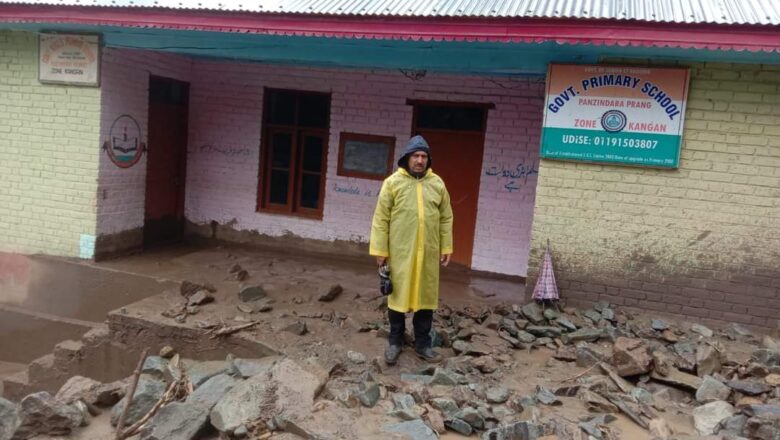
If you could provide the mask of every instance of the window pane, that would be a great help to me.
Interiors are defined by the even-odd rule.
[[[288,91],[269,90],[267,99],[268,105],[267,109],[268,113],[267,119],[269,123],[273,124],[288,125],[295,125],[295,107],[296,93]]]
[[[448,106],[426,105],[421,105],[417,107],[417,127],[423,129],[440,129],[462,131],[482,131],[484,109],[477,107],[462,107]]]
[[[292,146],[292,135],[289,133],[272,133],[272,168],[290,168]]]
[[[301,94],[299,100],[299,114],[298,125],[305,127],[327,128],[328,124],[329,109],[330,99],[328,95],[312,94]]]
[[[269,202],[275,204],[287,204],[287,198],[289,183],[289,172],[287,171],[272,170],[271,173]]]
[[[320,174],[311,174],[305,173],[302,177],[301,197],[300,206],[307,208],[317,209],[319,205],[320,181]]]
[[[304,136],[303,157],[303,170],[306,171],[317,172],[317,173],[321,172],[322,164],[323,142],[323,138],[312,136]]]

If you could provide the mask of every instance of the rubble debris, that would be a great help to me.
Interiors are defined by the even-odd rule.
[[[613,352],[612,363],[616,368],[617,374],[624,377],[645,374],[649,372],[652,366],[652,359],[648,352],[647,347],[641,339],[618,337],[614,344]]]
[[[288,325],[281,330],[289,332],[300,336],[305,335],[308,331],[306,323],[303,321],[297,321]]]
[[[698,324],[693,324],[691,327],[691,331],[700,335],[704,337],[705,338],[710,338],[714,335],[713,331],[705,326]]]
[[[703,435],[708,435],[715,434],[716,429],[721,421],[735,414],[735,407],[724,401],[715,401],[698,407],[693,410],[694,425],[698,434]]]
[[[403,435],[410,440],[437,440],[438,437],[432,429],[420,420],[415,420],[392,424],[383,426],[382,430],[387,433],[398,433]]]
[[[250,285],[246,286],[242,286],[239,291],[238,294],[239,299],[243,302],[250,302],[265,298],[267,295],[266,291],[263,286],[259,285]]]
[[[726,401],[731,393],[730,388],[713,377],[708,375],[703,378],[702,383],[696,392],[696,400],[701,403],[707,403],[720,400]]]
[[[664,320],[660,319],[654,319],[652,320],[651,321],[651,327],[653,330],[662,331],[669,329],[669,326]]]
[[[655,370],[651,371],[650,375],[652,379],[693,390],[698,390],[701,386],[701,378],[680,371],[674,368],[671,368],[667,375],[662,375],[656,372]]]
[[[538,440],[544,433],[544,428],[537,424],[527,421],[520,421],[510,424],[504,425],[485,431],[482,435],[481,440],[514,440],[518,439],[525,440]]]
[[[318,301],[324,302],[328,302],[332,301],[336,298],[343,292],[343,287],[339,284],[331,286],[329,290],[318,298]]]
[[[776,440],[778,435],[780,432],[780,415],[770,414],[765,414],[753,417],[752,417],[746,421],[744,428],[745,435],[751,439],[760,440]]]
[[[701,344],[697,347],[696,354],[696,371],[698,376],[701,377],[719,372],[722,366],[721,353],[717,348],[709,344]]]
[[[744,394],[753,396],[754,395],[759,395],[771,391],[772,387],[768,384],[757,381],[751,380],[731,380],[726,383],[729,387]]]
[[[535,397],[537,401],[545,405],[553,406],[556,405],[562,405],[561,400],[551,391],[545,387],[537,384]]]

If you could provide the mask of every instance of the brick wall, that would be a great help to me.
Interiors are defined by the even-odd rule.
[[[411,132],[412,107],[406,104],[407,98],[455,101],[495,103],[496,108],[489,113],[483,162],[473,260],[474,269],[517,275],[526,274],[536,175],[513,179],[492,175],[496,171],[517,169],[518,165],[537,169],[543,87],[542,80],[469,77],[429,74],[415,81],[396,71],[337,70],[206,61],[194,61],[192,77],[186,201],[186,218],[202,225],[214,221],[239,229],[274,236],[289,234],[310,239],[367,242],[370,223],[381,182],[337,176],[339,132],[346,131],[397,137],[396,156],[400,153]],[[264,87],[331,92],[331,123],[323,220],[314,220],[256,212],[263,92]],[[338,188],[358,188],[358,195],[339,192]]]
[[[102,97],[100,105],[100,134],[101,142],[108,140],[112,124],[120,116],[129,115],[139,123],[143,143],[148,141],[148,122],[149,76],[154,75],[188,81],[192,61],[186,57],[148,51],[108,49],[103,50],[101,78]],[[104,152],[100,157],[100,165],[97,216],[97,252],[99,256],[117,253],[141,247],[143,239],[142,229],[144,222],[146,183],[146,155],[142,156],[138,163],[129,168],[118,168]]]
[[[0,31],[0,112],[0,251],[31,253],[39,252],[54,255],[91,257],[94,244],[99,145],[100,88],[39,84],[38,79],[38,39],[35,33]]]
[[[615,304],[716,323],[735,322],[761,327],[773,327],[780,314],[780,115],[780,66],[693,64],[680,167],[675,171],[562,162],[547,160],[541,161],[534,218],[530,281],[535,277],[546,240],[551,239],[562,296],[576,302],[609,301]]]

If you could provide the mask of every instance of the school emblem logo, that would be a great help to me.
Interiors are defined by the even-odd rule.
[[[617,110],[609,110],[602,115],[601,120],[601,124],[605,131],[612,133],[622,131],[626,127],[627,123],[627,119],[626,115],[622,112]]]
[[[132,117],[128,115],[120,115],[112,124],[109,134],[108,140],[104,143],[103,147],[112,162],[120,168],[127,168],[131,167],[139,161],[145,149],[145,145],[142,141],[141,130],[137,121]]]

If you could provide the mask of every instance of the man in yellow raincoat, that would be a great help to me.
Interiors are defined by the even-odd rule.
[[[449,263],[453,248],[452,228],[453,218],[449,195],[442,179],[431,171],[430,148],[422,136],[414,136],[408,143],[398,163],[399,169],[384,181],[373,217],[370,242],[370,254],[376,257],[378,265],[388,263],[394,292],[388,297],[388,316],[390,323],[389,344],[385,353],[385,362],[390,365],[394,364],[400,355],[403,344],[405,313],[414,312],[415,353],[421,358],[430,362],[440,362],[441,356],[432,349],[430,332],[432,327],[433,311],[438,307],[439,279],[439,263],[445,266]]]

